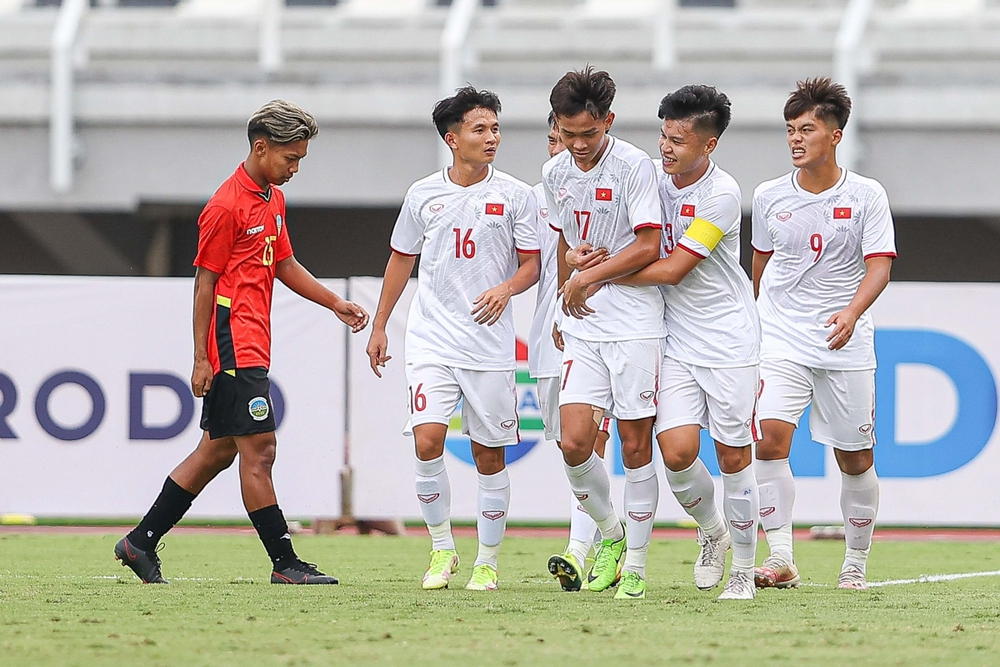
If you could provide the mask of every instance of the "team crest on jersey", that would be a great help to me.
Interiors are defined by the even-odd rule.
[[[486,215],[504,216],[504,204],[500,203],[487,203],[485,211]]]
[[[680,215],[683,217],[695,217],[695,206],[691,204],[682,204]]]
[[[612,189],[608,188],[597,188],[596,190],[595,199],[598,201],[612,201]]]
[[[444,203],[434,203],[428,207],[430,212],[435,214],[441,212],[444,207]]]
[[[567,188],[563,187],[560,187],[557,191],[557,197],[560,199],[564,198],[567,194]]]
[[[276,222],[277,234],[280,235],[283,224],[283,220],[281,214],[276,214],[275,221]]]
[[[539,211],[540,218],[547,219],[549,215],[548,209],[546,208],[540,208]]]
[[[263,421],[268,417],[270,410],[267,400],[263,397],[255,397],[249,401],[248,406],[249,413],[254,421]]]
[[[781,211],[776,214],[776,218],[782,222],[788,221],[792,217],[792,213],[788,211]]]
[[[833,219],[852,219],[852,208],[848,207],[835,207],[833,211]]]

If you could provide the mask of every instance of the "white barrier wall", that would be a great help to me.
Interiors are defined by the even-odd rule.
[[[995,482],[995,471],[1000,469],[1000,436],[994,435],[997,413],[996,371],[1000,368],[1000,285],[903,283],[890,285],[874,308],[880,366],[877,377],[876,460],[882,483],[880,519],[883,523],[922,525],[1000,525],[1000,485]],[[370,372],[362,337],[352,339],[349,355],[351,398],[350,413],[355,515],[359,517],[399,516],[419,519],[419,507],[413,493],[413,444],[400,434],[406,419],[406,388],[402,370],[405,317],[414,287],[412,283],[397,307],[389,326],[390,361],[380,381]],[[512,483],[511,520],[568,520],[571,499],[557,448],[542,438],[533,383],[527,378],[526,364],[519,362],[518,383],[522,444],[508,453]],[[840,475],[830,450],[809,440],[807,428],[797,430],[791,463],[798,478],[795,521],[841,523],[839,504]],[[447,441],[447,461],[453,488],[453,509],[456,519],[475,519],[476,476],[456,420]],[[380,279],[358,278],[350,280],[351,297],[374,313],[380,287]],[[532,293],[513,299],[518,336],[524,341],[535,301]],[[661,497],[657,519],[671,521],[686,518],[670,494],[661,473]],[[619,458],[610,459],[615,497],[621,499],[625,479]],[[703,436],[703,458],[717,475],[713,449]]]
[[[17,277],[0,277],[0,512],[22,512],[42,516],[140,516],[158,493],[167,474],[198,443],[201,400],[193,398],[188,385],[192,364],[192,279]],[[329,311],[303,300],[276,282],[273,310],[273,347],[271,377],[280,390],[271,393],[282,419],[277,432],[279,447],[273,478],[284,513],[293,517],[339,516],[341,511],[339,472],[343,463],[344,441],[346,328]],[[210,484],[193,505],[190,516],[245,518],[235,465]],[[343,295],[346,281],[325,281],[330,288]]]
[[[147,509],[167,473],[197,444],[200,404],[186,389],[191,365],[191,281],[180,279],[2,277],[0,285],[0,512],[24,512],[42,516],[137,516]],[[891,284],[874,308],[880,366],[877,377],[876,462],[882,482],[881,522],[921,525],[1000,525],[1000,487],[994,480],[1000,465],[1000,442],[994,432],[997,415],[996,373],[1000,365],[1000,286],[992,285]],[[285,514],[309,518],[340,515],[339,471],[343,463],[347,382],[350,389],[351,462],[354,469],[354,514],[359,517],[420,517],[413,491],[413,443],[400,434],[406,418],[402,327],[414,287],[411,283],[389,325],[390,361],[380,381],[372,374],[364,351],[368,332],[352,337],[332,314],[276,286],[272,376],[284,400],[275,482]],[[534,387],[521,360],[518,375],[522,444],[509,450],[513,495],[510,517],[514,520],[567,520],[571,499],[555,443],[543,442]],[[791,461],[798,479],[795,519],[800,522],[839,522],[839,473],[829,450],[810,441],[806,429],[798,429]],[[476,474],[457,420],[449,434],[447,453],[456,519],[475,517]],[[211,484],[193,506],[192,517],[244,517],[236,472],[232,468]],[[381,280],[358,277],[350,281],[350,296],[374,313]],[[535,299],[530,292],[513,300],[518,336],[525,337]],[[684,518],[661,477],[660,521]],[[621,498],[624,479],[621,463],[613,453],[609,460],[616,498]],[[344,281],[328,281],[332,288],[343,294]],[[705,462],[715,471],[710,448]]]

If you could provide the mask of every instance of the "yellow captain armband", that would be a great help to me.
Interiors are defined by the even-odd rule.
[[[724,232],[719,228],[710,222],[702,218],[696,218],[691,224],[686,231],[683,238],[688,238],[701,244],[706,247],[709,251],[713,251],[724,236]]]

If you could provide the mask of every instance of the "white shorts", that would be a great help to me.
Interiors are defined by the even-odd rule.
[[[488,447],[501,447],[519,443],[515,371],[479,371],[456,368],[438,363],[405,364],[408,391],[407,399],[410,416],[403,434],[410,437],[413,427],[428,423],[448,424],[460,401],[462,405],[462,432],[475,442]]]
[[[655,416],[660,365],[662,358],[662,339],[649,339],[601,342],[582,340],[564,332],[564,346],[559,404],[585,404],[608,411],[618,420],[636,420]]]
[[[665,356],[662,361],[655,433],[686,425],[698,425],[707,429],[713,440],[732,447],[745,447],[760,439],[760,430],[756,415],[757,401],[759,394],[759,375],[757,366],[726,368],[708,368],[686,363]]]
[[[561,425],[559,407],[559,391],[561,380],[557,377],[544,377],[537,380],[537,394],[546,440],[561,442]],[[600,431],[608,432],[610,427],[610,417],[604,410],[595,410],[595,420]]]
[[[807,406],[811,404],[810,431],[814,441],[846,451],[857,451],[871,448],[875,445],[874,426],[875,393],[874,388],[875,370],[842,371],[815,369],[788,360],[763,360],[760,365],[762,388],[758,409],[759,420],[776,419],[796,425]]]

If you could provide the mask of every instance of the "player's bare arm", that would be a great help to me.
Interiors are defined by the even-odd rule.
[[[519,268],[510,279],[480,294],[474,301],[474,307],[472,314],[477,324],[485,324],[490,327],[499,320],[512,296],[523,292],[538,282],[540,271],[540,253],[526,253],[518,252]]]
[[[563,312],[578,319],[595,312],[587,306],[588,291],[591,287],[636,272],[658,259],[661,231],[659,227],[646,227],[636,231],[636,240],[612,258],[594,267],[578,273],[567,280],[560,291],[563,295]]]
[[[298,263],[293,255],[279,262],[276,267],[276,277],[284,284],[297,294],[332,311],[342,321],[350,327],[353,333],[357,333],[367,326],[369,319],[367,312],[359,305],[344,299],[322,285],[305,267]]]
[[[754,289],[754,294],[755,298],[759,297],[759,291],[762,277],[765,267],[772,256],[774,252],[764,253],[754,249],[752,260],[752,278]]]
[[[615,284],[639,286],[678,285],[702,260],[702,258],[690,252],[675,252],[665,258],[661,258],[637,272],[614,280]]]
[[[191,382],[192,390],[195,396],[199,398],[205,396],[211,387],[214,374],[213,368],[208,358],[208,337],[215,301],[215,287],[220,275],[202,267],[197,267],[195,278],[193,323],[194,337],[194,365]]]
[[[846,308],[830,317],[825,326],[834,328],[827,338],[829,348],[834,351],[843,348],[851,339],[857,321],[861,316],[874,302],[882,292],[889,282],[893,257],[870,257],[865,261],[866,274],[852,300]]]
[[[393,357],[386,355],[388,343],[385,328],[389,318],[404,289],[411,274],[416,257],[406,255],[393,251],[387,264],[378,306],[372,325],[372,330],[366,352],[370,359],[371,368],[377,377],[382,377],[379,368]]]

